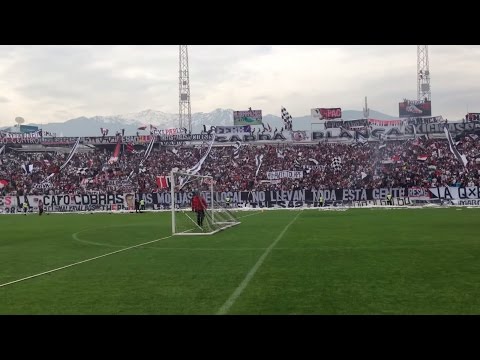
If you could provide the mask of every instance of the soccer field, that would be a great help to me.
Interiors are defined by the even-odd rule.
[[[171,236],[171,216],[169,212],[134,214],[68,214],[0,216],[0,314],[480,314],[480,211],[476,209],[441,208],[408,210],[352,209],[345,211],[293,210],[238,212],[242,224],[210,236]]]

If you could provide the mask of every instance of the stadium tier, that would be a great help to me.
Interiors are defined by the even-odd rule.
[[[86,195],[102,198],[122,196],[120,208],[127,208],[123,198],[128,194],[146,196],[148,205],[155,209],[170,208],[170,188],[168,177],[172,170],[213,177],[216,201],[222,202],[227,194],[233,198],[232,204],[261,203],[268,207],[281,201],[317,203],[320,192],[326,203],[386,199],[386,190],[375,196],[375,189],[404,189],[392,196],[414,198],[413,194],[423,195],[422,200],[432,197],[432,188],[470,188],[480,186],[480,147],[475,132],[455,134],[455,138],[421,135],[407,138],[382,138],[369,141],[336,138],[313,141],[311,136],[288,139],[275,138],[276,133],[266,141],[243,141],[240,134],[235,142],[224,142],[225,135],[205,132],[195,137],[195,141],[180,141],[193,135],[186,134],[171,136],[62,138],[31,136],[20,138],[4,135],[0,147],[0,195],[16,197],[61,195],[69,197],[72,204],[83,206],[99,205],[93,200],[77,200]],[[187,186],[183,192],[195,191]],[[47,209],[51,200],[45,197]],[[0,205],[5,208],[5,199]],[[175,195],[181,197],[181,192]]]

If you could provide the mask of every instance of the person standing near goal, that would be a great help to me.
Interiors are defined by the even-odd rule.
[[[39,200],[38,205],[39,213],[40,217],[42,215],[44,211],[44,207],[43,202],[42,200]]]
[[[196,191],[195,194],[192,199],[192,211],[196,212],[197,214],[197,223],[200,227],[203,226],[203,222],[205,215],[205,211],[207,208],[207,203],[204,197],[202,197],[199,191]]]

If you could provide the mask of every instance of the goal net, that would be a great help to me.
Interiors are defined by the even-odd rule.
[[[239,224],[237,217],[226,204],[220,204],[214,197],[215,193],[214,190],[215,186],[212,176],[193,175],[180,172],[172,172],[170,184],[171,188],[172,235],[210,235],[222,230]]]

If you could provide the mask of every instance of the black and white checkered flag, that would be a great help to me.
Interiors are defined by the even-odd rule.
[[[333,168],[334,172],[338,172],[341,171],[342,167],[342,161],[340,157],[334,157],[332,161],[331,166]]]
[[[283,120],[285,126],[285,130],[287,130],[291,131],[292,129],[292,116],[287,112],[286,108],[282,106],[281,109],[282,120]]]
[[[88,170],[88,168],[78,168],[76,173],[78,174],[76,175],[86,175]]]

